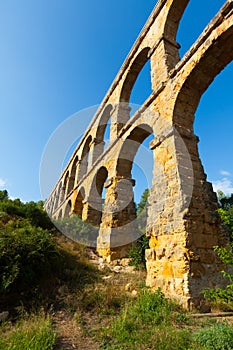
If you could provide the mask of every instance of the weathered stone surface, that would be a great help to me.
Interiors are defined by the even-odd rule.
[[[216,76],[233,58],[233,24],[232,1],[226,1],[225,5],[207,27],[181,61],[178,52],[179,46],[175,41],[179,23],[189,0],[160,0],[157,4],[105,97],[92,122],[78,146],[46,203],[47,210],[55,218],[78,214],[85,220],[100,228],[97,240],[97,251],[108,261],[126,256],[131,243],[139,237],[133,191],[134,182],[131,176],[132,163],[139,147],[146,137],[153,134],[154,138],[149,145],[154,158],[153,181],[150,189],[147,226],[147,234],[150,238],[150,249],[146,250],[147,268],[147,284],[153,288],[161,288],[166,295],[177,298],[186,308],[203,305],[201,289],[223,284],[220,271],[222,267],[215,255],[212,247],[227,241],[222,234],[216,210],[218,206],[217,199],[211,184],[206,181],[206,176],[198,154],[198,139],[193,132],[194,115],[201,97]],[[151,74],[152,92],[139,111],[130,120],[130,95],[138,75],[148,59],[151,64]],[[104,153],[104,130],[111,117],[110,145]],[[106,190],[105,202],[101,199],[104,186]]]

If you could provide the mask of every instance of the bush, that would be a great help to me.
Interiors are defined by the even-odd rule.
[[[129,265],[135,266],[136,269],[141,269],[139,268],[146,269],[146,263],[145,254],[145,250],[149,248],[149,237],[148,237],[144,234],[143,234],[132,247],[129,252],[129,258],[131,258]]]
[[[220,247],[216,246],[214,248],[220,259],[223,263],[227,265],[232,269],[233,265],[233,194],[229,197],[225,196],[222,192],[218,192],[219,200],[221,207],[218,211],[224,228],[229,233],[230,243],[228,247]],[[225,289],[220,288],[212,289],[208,289],[203,291],[204,296],[211,301],[217,302],[220,306],[222,302],[228,304],[228,308],[233,306],[233,276],[231,271],[228,267],[227,271],[223,271],[223,276],[227,278],[229,282]]]
[[[23,203],[18,199],[12,200],[8,198],[8,194],[6,190],[0,192],[0,212],[5,213],[15,219],[21,218],[28,219],[32,226],[40,227],[43,229],[47,229],[52,230],[54,227],[49,217],[43,208],[43,201],[33,202]]]
[[[231,326],[226,323],[220,323],[210,328],[201,330],[195,333],[194,336],[194,341],[199,344],[202,345],[205,350],[232,350],[233,348],[233,330],[232,326]]]
[[[99,228],[93,226],[87,222],[82,221],[78,215],[74,215],[72,216],[59,219],[54,222],[57,228],[65,235],[69,238],[84,245],[94,247],[96,246]]]
[[[143,193],[137,207],[137,219],[138,227],[141,233],[141,237],[136,241],[132,247],[129,252],[129,258],[131,258],[130,265],[135,266],[136,269],[146,269],[146,267],[145,250],[149,248],[149,237],[146,236],[147,213],[147,211],[149,191],[147,188]]]
[[[5,228],[0,230],[0,292],[7,292],[21,290],[26,287],[35,285],[40,279],[52,272],[54,268],[54,263],[57,259],[59,255],[58,251],[49,231],[36,227],[31,226],[26,219],[8,223]]]

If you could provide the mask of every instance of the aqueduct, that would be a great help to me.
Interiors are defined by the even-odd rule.
[[[204,30],[197,40],[181,60],[179,56],[179,45],[176,41],[178,26],[189,0],[159,0],[97,111],[60,178],[46,202],[46,209],[53,218],[66,217],[77,214],[98,228],[97,249],[100,255],[109,260],[124,257],[137,232],[136,211],[133,192],[134,181],[131,174],[133,161],[139,147],[149,135],[154,135],[150,145],[154,161],[152,185],[149,194],[147,234],[150,238],[150,249],[146,250],[147,270],[147,284],[153,288],[160,287],[166,295],[178,298],[185,307],[198,306],[201,302],[201,289],[221,285],[221,265],[214,253],[213,246],[220,244],[224,241],[216,211],[218,205],[216,195],[207,180],[198,153],[198,138],[193,132],[194,115],[201,97],[217,75],[233,60],[233,0],[228,0]],[[129,102],[132,89],[141,70],[150,60],[152,93],[134,115],[130,116]],[[110,123],[110,144],[104,148],[104,135],[107,123]],[[102,196],[104,188],[106,192],[104,207]]]

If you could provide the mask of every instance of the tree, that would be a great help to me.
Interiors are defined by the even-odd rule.
[[[145,189],[137,206],[137,215],[138,227],[142,234],[140,238],[135,242],[129,253],[129,257],[131,258],[131,262],[130,264],[134,266],[138,269],[141,268],[146,269],[145,250],[150,247],[149,246],[149,239],[146,235],[147,213],[148,202],[149,190]]]
[[[218,195],[220,206],[218,211],[220,215],[223,225],[227,230],[229,234],[230,240],[230,245],[227,247],[222,247],[216,246],[214,248],[222,262],[233,269],[233,194],[230,196],[226,196],[222,191],[218,191]],[[229,280],[229,284],[227,285],[225,289],[218,288],[216,289],[208,289],[203,292],[208,299],[216,301],[219,300],[232,305],[233,308],[233,276],[232,272],[227,271],[223,271],[223,275]]]
[[[145,189],[141,197],[140,201],[137,206],[137,216],[139,216],[141,214],[145,207],[147,207],[148,203],[149,189]]]
[[[7,190],[0,190],[0,201],[3,201],[8,199],[8,194]]]

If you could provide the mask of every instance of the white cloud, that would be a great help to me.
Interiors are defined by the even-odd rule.
[[[6,181],[4,179],[0,178],[0,188],[2,188],[6,185]]]
[[[226,176],[231,176],[231,173],[227,171],[223,170],[221,170],[220,173],[221,175]]]
[[[229,195],[233,193],[233,185],[230,179],[226,178],[222,178],[221,180],[214,181],[213,184],[213,188],[216,193],[219,189],[220,190],[226,195]]]

